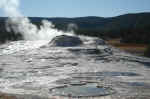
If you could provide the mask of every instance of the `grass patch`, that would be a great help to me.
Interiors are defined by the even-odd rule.
[[[120,39],[110,39],[112,40],[108,40],[107,43],[115,47],[130,53],[138,55],[142,55],[143,56],[148,46],[147,44],[140,44],[126,43],[122,43],[121,44]]]

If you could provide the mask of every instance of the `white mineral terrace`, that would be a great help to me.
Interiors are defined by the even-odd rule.
[[[18,97],[24,96],[24,99],[86,99],[132,99],[132,97],[135,99],[150,99],[150,59],[143,57],[134,56],[114,48],[108,45],[98,44],[94,43],[95,38],[86,37],[82,37],[83,44],[79,46],[71,47],[66,47],[48,46],[48,42],[42,41],[17,41],[4,44],[5,45],[0,45],[0,91],[4,93],[14,94]],[[101,91],[96,94],[99,88],[109,89],[111,90]],[[96,91],[93,95],[91,90]],[[92,84],[92,87],[87,85]]]

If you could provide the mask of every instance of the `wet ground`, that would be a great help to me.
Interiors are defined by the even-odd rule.
[[[86,40],[84,45],[75,47],[60,47],[40,46],[44,44],[43,42],[35,42],[19,41],[5,44],[0,46],[0,91],[4,93],[9,94],[15,95],[19,99],[79,99],[77,98],[86,99],[90,98],[95,99],[150,99],[150,59],[144,57],[140,57],[136,56],[126,53],[107,45],[100,45],[96,48],[94,44],[87,43],[93,40],[91,39]]]

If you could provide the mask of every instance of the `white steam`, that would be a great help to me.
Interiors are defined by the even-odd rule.
[[[45,20],[42,21],[42,24],[39,29],[36,25],[32,24],[30,20],[26,17],[21,14],[19,10],[19,1],[21,0],[1,0],[0,3],[0,8],[2,8],[6,15],[7,16],[9,16],[9,18],[6,23],[6,27],[8,31],[14,30],[13,31],[16,33],[21,33],[23,36],[25,40],[49,40],[49,41],[56,36],[61,35],[65,34],[64,33],[63,31],[60,31],[56,29],[54,29],[54,25],[50,22]]]
[[[68,23],[68,28],[66,29],[70,32],[74,32],[73,33],[75,32],[73,31],[78,29],[78,26],[76,24],[72,23],[70,23],[69,25]]]

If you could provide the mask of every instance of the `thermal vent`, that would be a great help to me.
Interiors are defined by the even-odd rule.
[[[62,36],[58,36],[53,39],[52,40],[50,43],[51,46],[55,46],[66,47],[78,46],[82,44],[82,41],[80,40],[81,39],[75,36],[74,36],[60,35]]]

